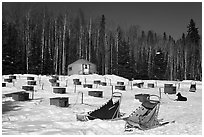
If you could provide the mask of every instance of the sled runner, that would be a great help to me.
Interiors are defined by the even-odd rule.
[[[142,130],[145,130],[150,129],[156,127],[160,125],[158,119],[157,120],[160,104],[160,97],[156,95],[150,95],[150,99],[149,97],[148,100],[142,103],[140,107],[138,108],[126,118],[124,119],[126,122],[125,126],[125,130],[127,131],[131,128],[138,128]],[[151,100],[151,96],[152,98],[153,96],[159,99],[156,100]]]
[[[109,120],[114,119],[119,117],[120,113],[119,109],[120,107],[121,98],[122,94],[119,92],[115,92],[110,100],[105,104],[97,109],[93,111],[87,112],[89,113],[84,113],[78,114],[76,115],[77,119],[77,120],[82,121],[95,120],[93,119]],[[115,100],[117,101],[114,101]]]

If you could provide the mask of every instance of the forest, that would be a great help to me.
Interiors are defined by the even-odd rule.
[[[110,19],[106,19],[106,15],[100,15],[95,18],[87,18],[82,10],[79,9],[76,15],[72,14],[69,10],[56,14],[45,7],[31,8],[22,11],[22,7],[20,5],[10,8],[2,6],[2,71],[3,75],[8,74],[28,74],[57,75],[67,75],[68,65],[73,62],[79,59],[85,59],[97,65],[97,70],[99,75],[114,74],[130,79],[137,79],[182,80],[192,79],[193,80],[202,80],[202,54],[201,37],[198,32],[195,21],[191,19],[186,27],[186,32],[182,34],[180,39],[176,40],[165,32],[162,34],[158,34],[152,30],[146,31],[141,30],[138,25],[130,25],[127,29],[123,29],[120,25],[110,25]]]

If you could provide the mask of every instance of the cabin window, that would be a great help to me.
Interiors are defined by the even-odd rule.
[[[68,71],[72,71],[72,67],[67,68],[70,70]]]

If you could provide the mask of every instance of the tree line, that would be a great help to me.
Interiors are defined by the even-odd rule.
[[[94,18],[86,18],[82,10],[79,10],[76,16],[74,16],[67,10],[66,12],[55,14],[48,9],[43,7],[36,9],[29,8],[22,13],[19,6],[12,7],[12,9],[6,8],[3,5],[2,10],[3,11],[2,18],[2,70],[3,74],[23,73],[41,74],[50,75],[54,74],[61,75],[67,75],[68,69],[68,65],[78,59],[85,59],[97,65],[98,74],[115,74],[130,79],[141,79],[180,80],[188,79],[202,80],[202,65],[201,67],[202,56],[201,39],[193,19],[191,19],[186,29],[186,33],[181,36],[181,38],[175,41],[171,36],[166,35],[166,31],[162,34],[158,34],[150,30],[146,32],[140,29],[140,27],[136,25],[131,26],[125,30],[119,25],[111,26],[108,22],[104,15]]]

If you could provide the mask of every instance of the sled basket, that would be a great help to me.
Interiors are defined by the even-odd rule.
[[[76,115],[77,120],[81,121],[85,121],[97,119],[106,120],[118,118],[120,114],[119,109],[120,108],[121,96],[115,96],[113,95],[111,99],[105,104],[97,109],[93,111],[91,111],[87,113],[81,113]],[[113,102],[114,97],[115,98],[120,98],[118,99],[116,100],[118,101]]]
[[[138,128],[144,130],[152,128],[159,124],[158,119],[158,115],[160,104],[160,97],[156,95],[150,95],[150,96],[149,100],[146,101],[141,104],[141,106],[134,111],[125,119],[126,123],[125,125],[125,129],[132,128]],[[151,96],[152,98],[153,96],[159,99],[156,100],[151,100]]]

